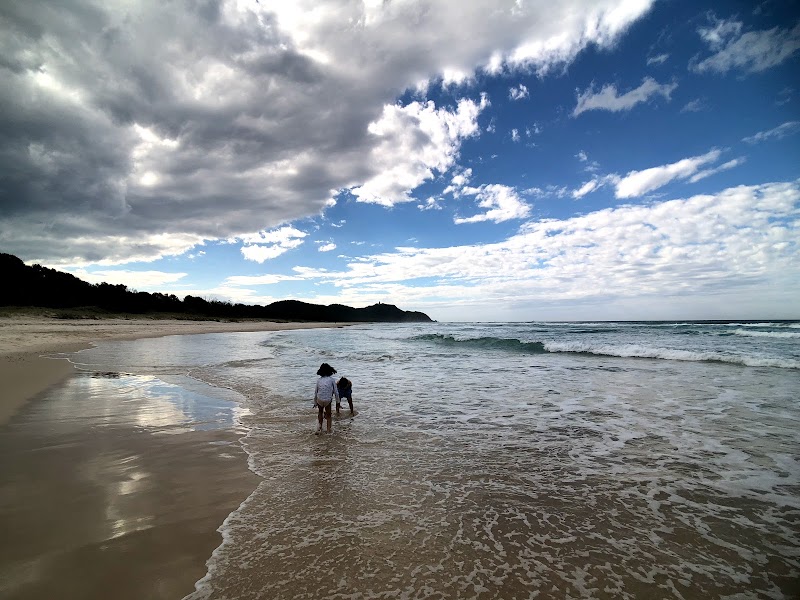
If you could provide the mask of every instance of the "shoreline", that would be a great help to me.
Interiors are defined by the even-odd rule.
[[[4,383],[4,389],[0,402],[0,425],[6,424],[29,400],[70,376],[75,369],[68,360],[45,357],[75,352],[91,347],[94,343],[106,340],[129,340],[164,336],[227,332],[272,331],[315,328],[343,327],[348,324],[339,323],[248,321],[233,322],[215,321],[194,321],[174,319],[129,319],[119,318],[97,319],[62,319],[39,316],[0,317],[0,378]]]
[[[254,321],[235,322],[129,319],[51,319],[44,317],[0,317],[0,376],[5,381],[0,410],[0,450],[9,463],[0,478],[0,489],[6,499],[0,514],[5,536],[0,550],[0,593],[21,600],[54,597],[100,600],[110,593],[121,600],[176,600],[192,592],[194,584],[206,574],[206,563],[222,541],[219,527],[262,481],[249,467],[247,454],[239,440],[241,433],[227,427],[186,431],[163,410],[163,388],[156,394],[135,396],[134,404],[125,380],[80,372],[67,359],[45,358],[89,348],[96,342],[224,332],[267,331],[340,327],[346,324]],[[217,402],[213,399],[197,397],[194,392],[173,388],[183,402]],[[217,413],[228,401],[210,407]]]

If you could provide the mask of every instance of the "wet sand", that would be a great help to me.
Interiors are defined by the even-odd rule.
[[[74,369],[67,361],[50,359],[42,356],[75,351],[92,346],[93,342],[114,339],[132,339],[173,335],[221,332],[265,331],[338,326],[330,323],[281,323],[265,321],[249,321],[235,322],[136,319],[61,319],[38,317],[2,317],[0,321],[0,381],[4,382],[0,399],[0,424],[5,423],[26,401],[70,375]]]
[[[205,562],[222,540],[217,529],[261,481],[247,468],[247,458],[237,441],[241,434],[229,424],[193,427],[175,421],[157,405],[140,401],[135,383],[120,383],[103,374],[77,373],[68,361],[41,357],[88,347],[93,341],[226,331],[264,331],[326,326],[321,324],[253,322],[241,323],[106,320],[98,321],[0,318],[0,377],[4,382],[1,401],[0,450],[4,465],[0,475],[0,597],[11,599],[72,598],[179,599],[192,591],[194,583],[206,573]],[[214,410],[230,411],[231,401],[199,398]]]

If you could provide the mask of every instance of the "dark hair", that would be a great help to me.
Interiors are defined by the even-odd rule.
[[[329,376],[334,374],[338,371],[331,366],[327,363],[323,363],[317,371],[317,375],[322,376]]]

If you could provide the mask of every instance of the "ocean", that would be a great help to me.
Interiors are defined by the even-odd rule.
[[[208,559],[207,572],[186,600],[308,598],[566,598],[789,599],[800,595],[800,322],[531,322],[357,325],[329,329],[180,336],[101,344],[71,357],[85,371],[123,376],[126,386],[140,384],[160,407],[144,411],[155,427],[162,413],[174,430],[222,427],[238,432],[250,469],[261,478],[251,495],[219,525],[223,541]],[[315,435],[317,423],[312,401],[317,367],[326,361],[353,382],[354,418],[345,406],[330,435]],[[185,401],[198,395],[218,397],[205,413]]]

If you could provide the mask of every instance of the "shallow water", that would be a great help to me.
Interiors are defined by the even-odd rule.
[[[87,367],[151,375],[178,386],[194,378],[240,394],[243,409],[236,417],[251,467],[264,480],[222,527],[224,542],[209,560],[209,572],[189,598],[645,598],[796,598],[800,573],[800,411],[797,401],[800,330],[795,324],[737,324],[456,324],[358,326],[329,330],[185,336],[109,344],[75,355]],[[332,435],[315,436],[316,414],[311,405],[316,369],[325,360],[354,382],[355,419],[336,419]]]

